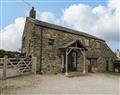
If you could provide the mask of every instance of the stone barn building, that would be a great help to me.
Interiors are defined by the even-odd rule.
[[[90,72],[103,72],[107,71],[112,70],[112,61],[116,56],[108,46],[104,40],[89,34],[74,30],[63,27],[56,25],[37,20],[36,17],[36,13],[33,7],[30,12],[29,17],[26,18],[25,27],[24,25],[24,30],[22,38],[22,53],[25,53],[27,57],[28,56],[31,55],[37,57],[37,72],[42,73],[63,73],[68,74],[68,72],[75,72],[75,71],[83,73]]]

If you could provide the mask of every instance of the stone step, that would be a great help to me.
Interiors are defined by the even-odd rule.
[[[86,76],[88,74],[84,74],[81,72],[69,72],[67,76],[68,77],[75,77],[82,76]]]

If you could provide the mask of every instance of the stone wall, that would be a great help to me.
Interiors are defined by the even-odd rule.
[[[35,24],[31,23],[31,21],[27,20],[26,21],[23,34],[22,39],[22,51],[21,49],[22,53],[26,53],[26,55],[30,55],[31,53],[32,51],[33,53],[33,45],[32,41],[33,43],[32,39],[33,41],[32,35],[33,37],[32,33],[34,25]]]

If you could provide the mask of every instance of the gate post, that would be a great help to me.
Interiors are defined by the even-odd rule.
[[[6,79],[6,75],[7,65],[7,58],[9,57],[5,56],[4,55],[4,59],[3,70],[3,79]]]
[[[32,57],[32,73],[36,74],[36,70],[37,58],[33,56]]]
[[[86,74],[86,60],[85,55],[85,51],[83,51],[83,74]]]

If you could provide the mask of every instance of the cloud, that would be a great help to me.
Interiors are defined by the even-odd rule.
[[[77,4],[79,5],[75,4],[70,6],[64,10],[62,20],[66,23],[72,26],[76,29],[83,31],[88,31],[88,29],[92,27],[95,23],[97,19],[97,16],[92,13],[91,11],[91,7],[87,5],[83,4]]]
[[[44,12],[40,13],[37,9],[37,19],[51,23],[69,27],[74,29],[77,30],[91,34],[101,38],[107,41],[112,47],[113,48],[120,48],[120,28],[120,22],[119,15],[120,17],[119,7],[119,3],[114,0],[109,0],[108,5],[106,6],[99,5],[95,7],[94,8],[89,5],[85,4],[75,4],[71,5],[64,9],[63,14],[58,18],[56,18],[55,14],[49,11],[48,12]],[[21,39],[24,26],[25,20],[25,18],[21,17],[19,17],[15,19],[14,23],[11,24],[7,26],[2,30],[0,32],[1,46],[0,48],[3,48],[7,50],[19,50],[17,49],[21,48]],[[26,14],[28,17],[28,10]]]
[[[100,5],[94,8],[91,7],[87,5],[83,4],[76,4],[72,5],[64,10],[64,14],[62,18],[63,19],[65,23],[72,25],[75,29],[89,33],[100,37],[104,39],[111,40],[115,40],[119,41],[118,37],[119,35],[118,36],[119,30],[119,21],[118,23],[119,18],[117,13],[117,9],[114,9],[114,11],[107,7]],[[113,35],[114,33],[114,37]]]
[[[40,15],[40,19],[47,22],[53,22],[55,19],[55,17],[53,13],[49,12],[44,12]]]
[[[0,49],[3,49],[13,51],[18,51],[21,47],[21,40],[24,28],[25,22],[25,18],[21,17],[17,17],[19,18],[16,18],[12,24],[8,25],[3,29],[0,31]],[[55,21],[54,15],[50,12],[44,12],[40,14],[38,10],[37,12],[37,15],[38,19],[43,20],[41,21],[51,22]],[[28,16],[28,11],[26,11],[26,16]]]
[[[24,29],[25,19],[21,17],[17,18],[16,18],[13,24],[11,24],[7,26],[2,30],[0,32],[0,40],[1,38],[0,48],[7,50],[13,50],[18,51],[19,49],[20,47],[21,49],[21,40],[23,29]]]
[[[37,9],[37,19],[42,20],[40,21],[45,21],[46,22],[55,24],[60,25],[62,24],[63,26],[62,20],[60,18],[56,18],[54,14],[52,12],[48,12],[48,11],[40,13]]]
[[[62,19],[64,22],[65,23],[80,31],[86,32],[93,35],[97,36],[109,42],[117,42],[118,44],[118,48],[120,44],[120,31],[119,12],[120,14],[119,9],[118,2],[114,2],[113,0],[110,0],[107,6],[104,6],[100,5],[96,7],[92,8],[91,6],[84,4],[74,4],[65,9],[64,8]]]

